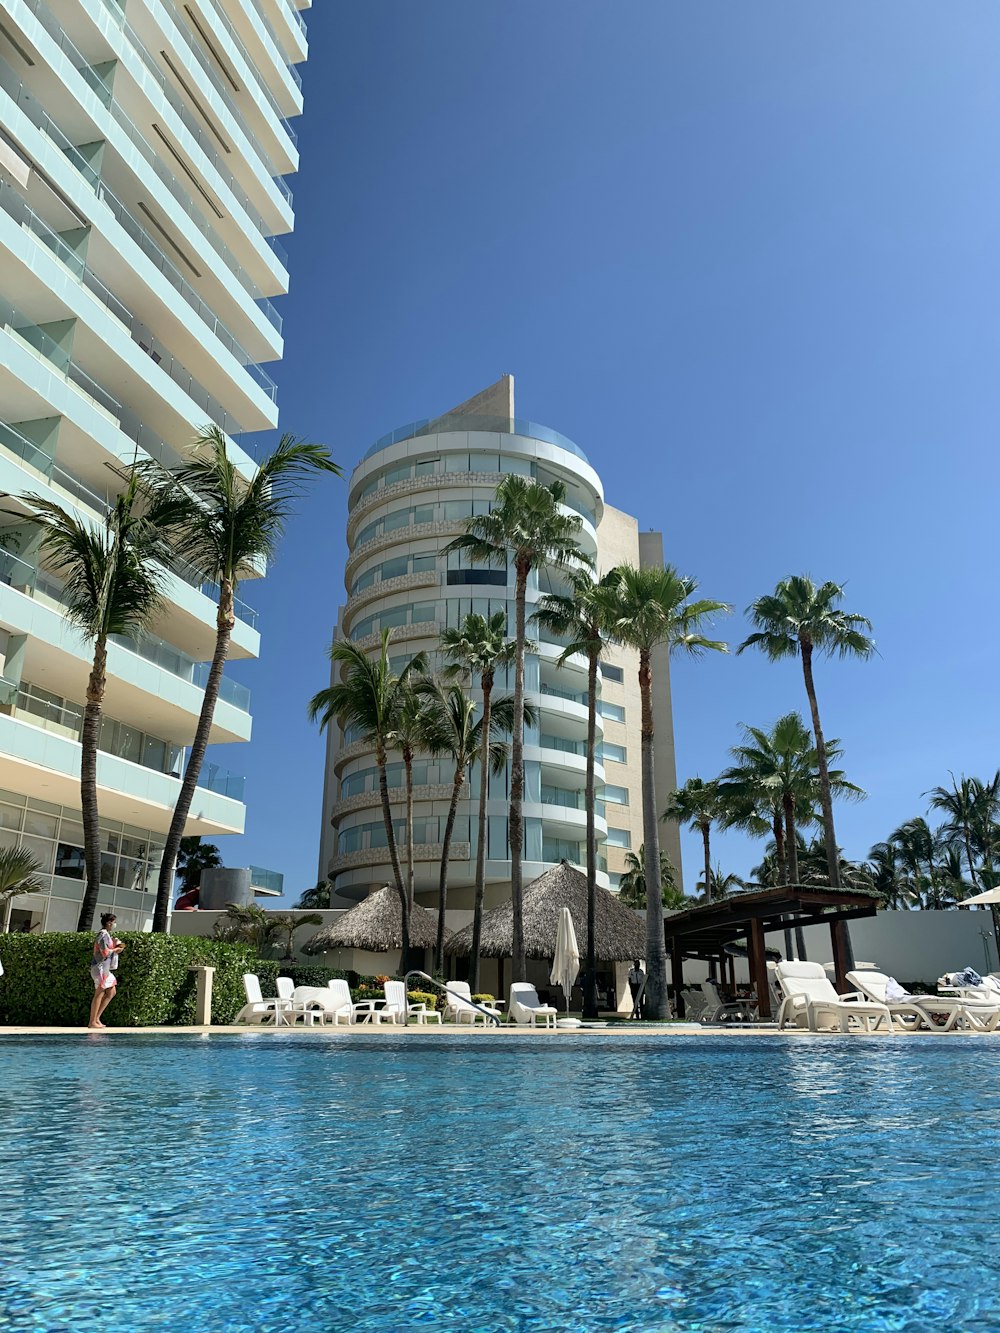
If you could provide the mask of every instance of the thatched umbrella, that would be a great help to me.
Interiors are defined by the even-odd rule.
[[[302,952],[312,955],[343,948],[378,953],[388,952],[402,947],[402,911],[397,889],[386,886],[367,897],[328,927],[318,932],[302,946]],[[433,948],[436,944],[437,919],[435,915],[415,903],[410,914],[410,945],[414,948]]]
[[[525,887],[523,894],[523,920],[526,957],[552,959],[555,953],[560,913],[564,906],[569,908],[581,955],[587,956],[587,877],[564,860]],[[644,957],[646,948],[645,928],[640,918],[607,890],[597,887],[596,956],[602,963]],[[481,955],[488,957],[507,958],[513,955],[513,906],[509,899],[482,916]],[[446,952],[458,956],[471,954],[472,928],[470,924],[453,935],[446,945]]]

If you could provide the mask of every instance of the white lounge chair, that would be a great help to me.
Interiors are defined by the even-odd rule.
[[[889,1000],[886,992],[891,978],[879,971],[860,969],[846,973],[848,982],[870,1000],[886,1005],[894,1024],[901,1030],[910,1032],[924,1029],[936,1034],[949,1032],[955,1028],[962,1016],[962,1004],[957,998],[938,996],[920,996],[907,993],[904,1000]],[[942,1022],[935,1021],[934,1015],[940,1015]]]
[[[332,1018],[334,1025],[344,1023],[348,1025],[366,1022],[379,1023],[381,1010],[377,1008],[375,1000],[353,1001],[348,983],[344,978],[328,980],[328,988],[333,996],[334,1009],[327,1012],[327,1016]]]
[[[411,1003],[407,1002],[405,982],[400,981],[388,981],[384,983],[385,1004],[380,1012],[382,1019],[406,1026],[409,1017],[415,1017],[418,1025],[426,1025],[430,1020],[441,1024],[441,1013],[435,1009],[428,1009],[425,1003]]]
[[[957,974],[948,973],[938,979],[938,992],[946,992],[948,996],[958,998],[962,1008],[961,1024],[975,1031],[994,1032],[1000,1027],[1000,978],[990,974],[983,976],[978,986],[952,984],[952,977]]]
[[[535,987],[529,983],[519,982],[510,985],[508,1013],[516,1023],[535,1027],[541,1021],[544,1026],[555,1029],[558,1012],[554,1006],[541,1004]]]
[[[242,978],[247,1002],[236,1015],[234,1022],[238,1024],[248,1023],[265,1024],[270,1023],[276,1025],[280,1022],[280,1014],[287,1006],[285,1001],[278,997],[265,1000],[262,995],[259,979],[256,974],[246,973]]]
[[[843,1032],[850,1032],[852,1023],[858,1024],[866,1032],[880,1030],[895,1032],[890,1014],[886,1005],[869,1000],[858,991],[839,996],[827,976],[823,966],[816,962],[779,962],[774,971],[785,996],[778,1014],[778,1029],[788,1026],[807,1027],[811,1031],[838,1029]]]
[[[701,1022],[715,1023],[724,1022],[730,1019],[735,1019],[743,1021],[755,1018],[757,1013],[757,1000],[743,999],[728,1001],[723,999],[716,983],[709,978],[701,983],[701,989],[706,1001],[706,1007],[701,1016]]]
[[[276,979],[276,987],[278,998],[285,1000],[290,1000],[294,990],[294,981],[289,977],[279,975]]]
[[[445,999],[445,1017],[451,1021],[473,1025],[480,1019],[486,1027],[493,1025],[490,1015],[498,1021],[502,1018],[502,1014],[495,1006],[487,1004],[475,1005],[472,1001],[470,984],[463,981],[449,981],[447,985],[448,989]]]

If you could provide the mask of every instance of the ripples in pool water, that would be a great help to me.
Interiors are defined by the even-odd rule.
[[[267,1333],[418,1330],[688,1333],[945,1333],[997,1333],[1000,1311],[993,1243],[999,1212],[1000,1039],[574,1038],[282,1037],[108,1036],[87,1040],[9,1038],[0,1042],[0,1115],[6,1160],[0,1175],[0,1329],[173,1329]]]

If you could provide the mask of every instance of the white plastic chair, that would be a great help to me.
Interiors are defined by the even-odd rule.
[[[490,1015],[499,1021],[502,1017],[501,1012],[493,1005],[483,1004],[478,1007],[472,1002],[470,984],[463,981],[448,981],[448,992],[445,997],[445,1017],[460,1024],[467,1023],[474,1026],[477,1021],[482,1020],[484,1026],[492,1026]]]
[[[516,1023],[536,1027],[541,1020],[543,1026],[555,1028],[558,1011],[555,1007],[541,1004],[535,987],[528,982],[512,983],[510,988],[508,1012]]]
[[[441,1014],[435,1009],[428,1009],[425,1003],[408,1003],[406,997],[406,987],[403,981],[388,981],[384,983],[385,1004],[380,1012],[383,1018],[388,1017],[391,1022],[405,1026],[411,1016],[416,1018],[418,1024],[424,1025],[431,1020],[441,1024]]]
[[[328,980],[328,988],[334,998],[333,1021],[335,1026],[340,1023],[353,1024],[367,1022],[379,1024],[382,1011],[376,1007],[376,1000],[353,1001],[347,980],[341,978]]]
[[[702,1022],[720,1023],[730,1019],[748,1020],[756,1017],[757,1005],[755,1000],[743,999],[728,1001],[723,999],[716,983],[709,978],[701,983],[701,989],[706,1001],[706,1008],[701,1017]]]
[[[857,991],[838,996],[822,965],[817,963],[788,961],[777,963],[775,974],[785,996],[778,1015],[779,1030],[787,1026],[807,1027],[813,1032],[838,1028],[843,1032],[851,1031],[851,1022],[857,1023],[867,1033],[881,1028],[890,1033],[896,1032],[889,1011],[885,1004],[873,1002]]]
[[[242,978],[247,1001],[235,1017],[234,1023],[277,1024],[280,1020],[280,1014],[285,1002],[276,997],[265,1001],[262,995],[259,979],[256,974],[246,973]]]

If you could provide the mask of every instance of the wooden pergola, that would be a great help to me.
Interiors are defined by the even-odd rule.
[[[683,962],[686,957],[704,960],[719,967],[722,976],[728,966],[734,979],[734,959],[726,953],[726,946],[739,941],[746,944],[752,984],[756,990],[759,1017],[771,1018],[771,1005],[767,977],[765,938],[767,934],[812,925],[829,924],[838,993],[846,991],[847,952],[846,921],[876,915],[879,896],[871,892],[796,885],[790,885],[739,893],[720,901],[697,906],[664,918],[665,943],[672,960],[672,979],[679,1014],[682,1010]]]

